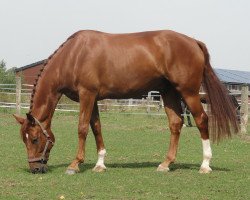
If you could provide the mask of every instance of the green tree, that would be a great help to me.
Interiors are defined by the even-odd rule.
[[[15,82],[15,68],[12,68],[7,70],[6,63],[3,59],[1,62],[0,60],[0,83],[5,84],[14,84]]]

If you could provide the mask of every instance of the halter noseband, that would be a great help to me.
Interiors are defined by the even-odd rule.
[[[29,163],[36,162],[40,161],[42,164],[46,164],[47,162],[46,158],[45,157],[46,152],[48,148],[50,142],[53,146],[54,144],[54,143],[51,139],[48,133],[44,128],[40,122],[39,121],[39,120],[32,116],[34,119],[36,123],[37,124],[39,125],[42,130],[42,131],[45,136],[47,140],[46,141],[45,147],[43,151],[41,156],[37,158],[28,158],[28,161]]]

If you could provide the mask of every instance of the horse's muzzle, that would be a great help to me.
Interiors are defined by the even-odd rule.
[[[30,165],[30,169],[31,173],[35,174],[40,173],[46,173],[48,170],[48,168],[46,164],[37,163],[33,165]]]

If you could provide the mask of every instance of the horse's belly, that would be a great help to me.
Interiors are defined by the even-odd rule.
[[[98,99],[102,99],[109,98],[113,99],[128,98],[142,98],[145,94],[146,96],[148,92],[153,90],[160,91],[167,87],[167,83],[166,79],[158,78],[160,79],[154,79],[146,81],[140,80],[134,80],[130,82],[122,80],[119,83],[104,85],[100,88],[98,96]]]

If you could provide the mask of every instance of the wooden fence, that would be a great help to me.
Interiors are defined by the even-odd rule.
[[[126,113],[127,110],[131,114],[138,114],[165,115],[163,111],[163,103],[160,95],[153,91],[148,93],[149,94],[141,99],[124,99],[114,100],[108,99],[97,102],[101,112],[110,112],[114,111],[117,113]],[[28,109],[30,102],[30,95],[34,85],[21,84],[21,78],[17,76],[16,80],[16,84],[0,84],[0,107],[5,108],[11,108],[16,109],[16,113],[20,114],[22,109]],[[247,126],[249,115],[249,92],[248,85],[242,85],[242,89],[240,93],[235,93],[233,94],[241,97],[237,99],[241,107],[240,111],[241,119],[241,132],[246,134],[247,130]],[[64,96],[60,100],[57,106],[56,110],[65,111],[69,111],[78,112],[79,108],[79,104],[70,100]]]
[[[147,93],[149,94],[140,99],[121,99],[113,100],[109,99],[103,100],[98,102],[98,104],[100,111],[104,111],[108,112],[113,111],[117,111],[121,112],[132,111],[142,113],[158,114],[163,106],[163,103],[161,99],[159,94],[157,95],[152,95],[152,92]],[[0,84],[0,107],[5,108],[11,108],[16,109],[16,113],[19,114],[21,113],[21,109],[28,109],[30,102],[30,96],[34,85],[22,84],[21,85],[21,81],[20,77],[16,77],[16,84]],[[79,103],[70,100],[65,96],[63,95],[58,104],[55,110],[78,112],[79,108]]]

